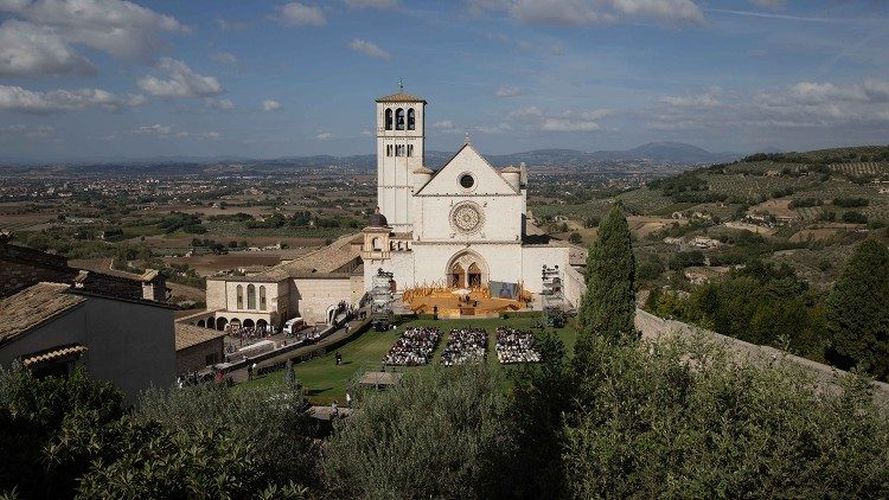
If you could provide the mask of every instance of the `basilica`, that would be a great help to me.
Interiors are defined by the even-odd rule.
[[[207,312],[193,317],[203,325],[220,328],[235,320],[242,325],[279,325],[297,315],[312,323],[329,321],[338,303],[357,304],[372,287],[372,277],[381,272],[392,273],[391,285],[398,297],[410,296],[414,290],[482,290],[486,296],[508,299],[525,298],[528,307],[540,307],[544,267],[558,272],[568,307],[577,305],[584,287],[582,273],[577,269],[584,264],[584,250],[542,234],[530,221],[527,206],[528,176],[524,165],[496,169],[467,140],[445,164],[436,171],[424,164],[426,100],[401,91],[376,99],[377,175],[377,208],[360,235],[347,236],[303,258],[279,264],[262,273],[245,276],[219,276],[207,278]]]

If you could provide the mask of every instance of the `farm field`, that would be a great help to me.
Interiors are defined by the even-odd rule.
[[[504,326],[520,329],[532,329],[537,321],[536,316],[507,319],[439,320],[412,320],[399,325],[397,331],[376,332],[371,330],[367,331],[338,350],[344,361],[339,367],[335,363],[335,351],[307,362],[296,364],[294,368],[298,380],[307,391],[307,395],[313,404],[326,405],[335,400],[343,404],[348,385],[366,371],[379,371],[385,355],[404,329],[414,327],[439,327],[442,331],[442,337],[429,365],[422,367],[387,367],[387,371],[409,372],[428,369],[429,366],[440,364],[441,353],[446,345],[448,333],[451,329],[464,327],[485,328],[489,335],[489,342],[486,361],[493,366],[497,364],[495,348],[497,327]],[[253,387],[282,383],[284,375],[283,369],[253,379],[236,386],[236,390],[249,390]],[[576,331],[570,326],[556,330],[566,347],[567,352],[571,353],[576,340]]]

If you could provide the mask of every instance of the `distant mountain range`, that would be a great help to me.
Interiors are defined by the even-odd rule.
[[[116,166],[123,166],[143,172],[156,169],[160,174],[172,170],[184,173],[216,170],[230,172],[242,169],[246,171],[259,170],[266,171],[281,168],[321,168],[333,165],[350,168],[371,170],[376,167],[376,154],[335,157],[331,155],[323,155],[258,159],[230,156],[207,158],[177,156],[140,159],[104,160],[100,159],[65,162],[24,162],[0,158],[0,165],[14,166],[71,167],[81,173],[107,171]],[[523,163],[532,167],[570,167],[578,169],[591,168],[631,162],[644,163],[649,166],[662,165],[680,165],[691,166],[732,161],[743,156],[736,153],[714,153],[690,144],[671,142],[653,142],[627,150],[585,152],[572,149],[543,149],[503,155],[484,155],[495,166],[517,165]],[[426,165],[435,168],[442,166],[453,156],[454,152],[426,151]]]

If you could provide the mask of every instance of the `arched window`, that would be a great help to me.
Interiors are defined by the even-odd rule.
[[[243,309],[244,300],[243,299],[243,289],[242,285],[237,285],[236,292],[236,296],[237,308],[239,309]]]
[[[398,108],[395,113],[395,126],[396,130],[405,130],[405,116],[403,108]]]
[[[382,250],[380,239],[381,238],[376,237],[372,239],[372,249],[375,250]]]
[[[393,145],[389,144],[391,145],[386,145],[386,155],[387,157],[391,157],[393,154]]]
[[[250,284],[247,288],[247,295],[248,309],[256,309],[256,292],[254,284]]]
[[[393,113],[391,108],[387,108],[385,111],[385,130],[392,130],[393,126]]]
[[[259,290],[260,310],[266,310],[267,305],[266,298],[266,290],[265,286],[261,286],[260,285]]]
[[[410,130],[415,130],[415,112],[414,108],[409,108],[407,114],[407,129]]]
[[[413,155],[413,150],[414,146],[412,144],[408,144],[410,145],[407,145],[407,157],[412,157]]]

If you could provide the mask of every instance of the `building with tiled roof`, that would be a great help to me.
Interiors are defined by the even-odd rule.
[[[37,374],[67,374],[77,366],[83,366],[93,378],[114,383],[134,403],[139,393],[151,387],[169,387],[174,380],[175,354],[173,319],[173,307],[162,303],[128,295],[115,295],[114,289],[97,290],[74,283],[38,282],[0,299],[0,366],[9,369],[15,362]]]
[[[191,324],[223,328],[229,324],[252,327],[279,326],[297,315],[310,323],[328,322],[343,303],[356,306],[369,290],[378,272],[391,273],[396,293],[420,287],[488,288],[493,296],[502,297],[506,289],[516,296],[540,295],[544,287],[544,268],[560,270],[568,307],[578,305],[583,288],[583,252],[571,244],[550,238],[536,238],[528,222],[527,197],[528,174],[523,164],[498,170],[466,140],[446,165],[435,171],[425,166],[425,99],[400,91],[376,100],[377,142],[377,211],[370,216],[360,236],[350,235],[305,256],[256,273],[232,274],[207,278],[207,313],[192,317]]]
[[[222,362],[224,358],[224,342],[225,332],[214,329],[196,326],[185,322],[176,322],[175,329],[176,368],[177,375],[185,375],[191,373],[199,372],[207,367]]]

